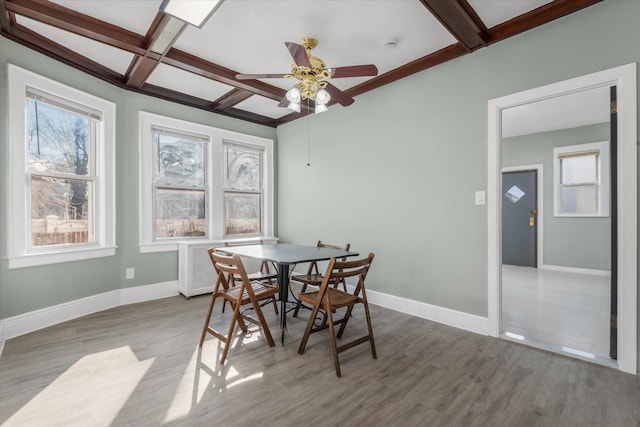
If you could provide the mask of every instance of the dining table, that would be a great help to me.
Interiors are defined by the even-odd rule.
[[[281,307],[280,311],[281,343],[284,344],[284,340],[286,327],[286,316],[289,290],[290,272],[290,267],[302,263],[306,263],[316,261],[324,261],[334,258],[343,258],[347,257],[358,256],[360,253],[339,249],[288,243],[277,243],[273,244],[256,244],[240,246],[233,246],[216,248],[216,251],[227,254],[237,254],[242,257],[246,257],[258,260],[266,260],[276,264],[278,274],[279,296]]]

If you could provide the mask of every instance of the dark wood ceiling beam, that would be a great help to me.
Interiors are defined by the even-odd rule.
[[[272,118],[241,110],[233,109],[222,110],[214,109],[213,105],[210,101],[165,88],[149,84],[145,84],[142,88],[130,88],[130,90],[159,98],[189,106],[216,113],[244,120],[271,127],[276,127],[276,120]]]
[[[6,10],[31,19],[86,37],[135,54],[144,55],[146,48],[145,38],[135,33],[69,9],[52,2],[46,1],[24,0],[4,0]]]
[[[123,87],[122,76],[114,71],[48,39],[43,37],[29,29],[18,24],[13,24],[10,34],[6,34],[7,38],[26,46],[56,60],[88,73],[96,77],[118,86]]]
[[[475,13],[471,14],[467,8],[457,0],[420,0],[423,5],[434,15],[465,48],[467,51],[471,52],[484,46],[483,32],[484,26]]]
[[[132,61],[125,75],[125,81],[128,86],[140,88],[144,85],[152,73],[158,65],[161,58],[171,47],[186,27],[186,23],[182,24],[181,28],[174,34],[172,39],[163,50],[163,52],[154,52],[150,50],[162,35],[171,18],[168,14],[158,12],[145,37],[147,50],[143,56],[136,56]]]
[[[393,82],[400,79],[443,63],[464,55],[467,53],[466,49],[458,43],[456,43],[433,53],[422,57],[397,68],[366,81],[343,92],[353,97]]]
[[[15,21],[15,17],[13,13],[10,12],[6,9],[5,0],[0,0],[0,31],[9,33],[11,29],[12,25]]]
[[[286,92],[284,89],[269,85],[258,80],[239,80],[235,78],[237,72],[223,67],[217,64],[209,62],[182,51],[173,48],[162,58],[162,62],[178,68],[228,85],[234,87],[248,91],[255,94],[279,101],[285,96]]]
[[[226,110],[251,97],[253,93],[240,89],[236,88],[228,92],[224,95],[215,100],[212,105],[216,109],[222,110]]]
[[[531,11],[489,29],[485,38],[488,44],[492,44],[508,38],[572,13],[587,7],[603,1],[604,0],[556,0]]]
[[[218,113],[227,115],[231,117],[253,122],[259,124],[275,128],[277,127],[277,120],[272,118],[260,115],[244,110],[234,108],[230,108]]]
[[[458,42],[433,53],[417,59],[402,66],[361,83],[344,91],[349,96],[354,97],[419,72],[440,64],[464,55],[468,53],[466,49]],[[294,113],[278,119],[278,124],[283,124],[298,119],[306,114]]]
[[[125,77],[125,84],[130,87],[140,88],[144,85],[151,74],[160,62],[147,56],[136,56],[132,61]]]
[[[236,80],[234,71],[170,47],[164,56],[160,53],[152,52],[150,48],[161,32],[161,12],[145,37],[44,0],[0,0],[0,21],[2,35],[12,40],[115,85],[139,92],[213,112],[273,127],[278,123],[285,123],[305,116],[307,112],[289,114],[277,120],[232,108],[255,93],[279,102],[287,91],[258,80]],[[597,3],[604,0],[556,0],[543,6],[490,29],[486,28],[467,0],[420,0],[440,21],[460,41],[344,91],[353,97],[458,57],[479,48],[508,38]],[[45,38],[23,26],[16,24],[16,14],[92,39],[137,55],[126,74],[126,79],[121,75],[91,60]],[[159,61],[235,88],[222,97],[212,102],[173,91],[152,86],[145,83]]]

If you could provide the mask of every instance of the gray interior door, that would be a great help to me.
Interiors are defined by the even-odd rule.
[[[502,177],[502,263],[511,265],[537,267],[537,190],[536,186],[537,180],[537,171],[533,170],[523,171],[503,172]]]

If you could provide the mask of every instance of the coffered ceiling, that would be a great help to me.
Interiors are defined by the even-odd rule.
[[[357,101],[359,95],[407,76],[480,49],[597,3],[603,0],[305,0],[225,0],[202,28],[193,27],[159,11],[161,0],[0,0],[1,35],[119,87],[249,121],[274,127],[305,115],[308,111],[294,113],[277,105],[295,81],[285,78],[253,80],[237,80],[236,74],[287,73],[291,71],[292,59],[284,42],[301,43],[302,38],[308,36],[319,40],[313,51],[329,67],[368,64],[377,65],[378,76],[332,79],[331,83]],[[161,42],[168,42],[166,49],[158,48]],[[331,109],[348,107],[329,104]]]

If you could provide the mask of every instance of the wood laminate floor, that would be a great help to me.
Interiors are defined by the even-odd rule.
[[[197,346],[209,297],[184,298],[180,296],[111,309],[9,340],[0,359],[0,425],[7,426],[387,426],[640,426],[640,377],[500,339],[483,336],[372,305],[372,318],[379,359],[373,360],[366,343],[341,354],[342,379],[335,376],[328,336],[321,332],[311,336],[305,355],[297,355],[297,347],[306,320],[289,318],[287,340],[284,346],[268,347],[259,331],[237,337],[224,367],[217,362],[221,344],[209,335],[201,352]],[[275,335],[279,336],[278,322],[270,306],[264,308]],[[363,313],[357,313],[349,327],[351,336],[359,332]],[[218,306],[214,316],[216,323],[227,319],[230,313],[220,314]]]

